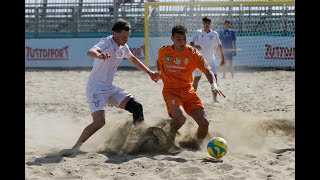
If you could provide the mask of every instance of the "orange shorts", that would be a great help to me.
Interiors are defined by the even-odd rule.
[[[192,110],[200,108],[204,109],[204,105],[201,100],[197,95],[193,87],[191,86],[192,87],[182,88],[171,88],[163,89],[162,93],[163,95],[164,101],[165,101],[168,113],[169,116],[172,117],[171,113],[172,109],[182,105],[182,106],[187,114],[189,114]]]

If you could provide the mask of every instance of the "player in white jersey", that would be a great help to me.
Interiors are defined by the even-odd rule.
[[[133,114],[133,123],[135,126],[144,121],[143,108],[141,104],[137,101],[136,101],[132,95],[123,89],[113,84],[115,74],[119,65],[124,58],[128,59],[134,66],[147,73],[153,81],[157,82],[160,78],[158,72],[153,72],[148,68],[138,59],[132,54],[126,42],[128,41],[131,31],[131,27],[129,23],[123,19],[118,19],[118,21],[114,23],[112,29],[113,35],[101,39],[99,43],[98,43],[88,50],[87,55],[94,59],[93,67],[88,80],[86,88],[87,99],[92,117],[93,117],[93,122],[86,127],[83,131],[75,145],[72,147],[73,152],[79,150],[80,146],[92,135],[102,127],[105,125],[105,113],[106,105],[109,104],[126,110]]]
[[[211,20],[209,17],[205,17],[202,19],[203,29],[197,30],[193,35],[191,39],[190,45],[198,49],[204,58],[211,67],[216,79],[217,79],[217,65],[216,67],[214,60],[215,62],[214,50],[218,48],[218,50],[220,53],[220,60],[221,58],[220,66],[223,66],[225,62],[222,48],[218,33],[217,32],[212,30],[211,27]],[[201,78],[202,72],[198,69],[197,68],[194,72],[194,79],[193,86],[197,91],[198,84]],[[217,94],[213,92],[213,98],[214,102],[217,102]]]

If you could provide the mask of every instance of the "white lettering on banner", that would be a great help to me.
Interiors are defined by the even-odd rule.
[[[137,48],[129,48],[133,55],[138,58],[144,59],[145,57],[145,51],[144,53],[145,49],[145,45],[143,45]],[[141,54],[143,51],[143,55]]]
[[[57,47],[56,49],[50,48],[38,48],[34,49],[31,47],[26,46],[27,52],[27,60],[69,60],[68,49],[70,47],[66,46],[65,47],[58,49]]]
[[[266,48],[265,59],[279,59],[290,60],[294,60],[295,58],[295,48],[289,47],[272,47],[272,45],[266,44],[265,45]]]

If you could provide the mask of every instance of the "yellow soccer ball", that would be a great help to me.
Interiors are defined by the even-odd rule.
[[[220,137],[214,137],[208,142],[207,146],[207,150],[210,155],[215,158],[218,159],[222,158],[227,153],[228,147],[227,149],[227,144],[226,140]]]

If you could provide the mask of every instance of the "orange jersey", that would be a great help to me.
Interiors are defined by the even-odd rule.
[[[165,88],[184,88],[192,85],[193,81],[193,77],[192,74],[195,69],[198,68],[203,72],[206,72],[206,70],[211,70],[211,67],[207,63],[200,53],[191,46],[187,45],[183,51],[177,51],[173,49],[172,45],[168,45],[160,48],[158,54],[158,63],[159,69],[161,73],[160,75],[162,79]]]

